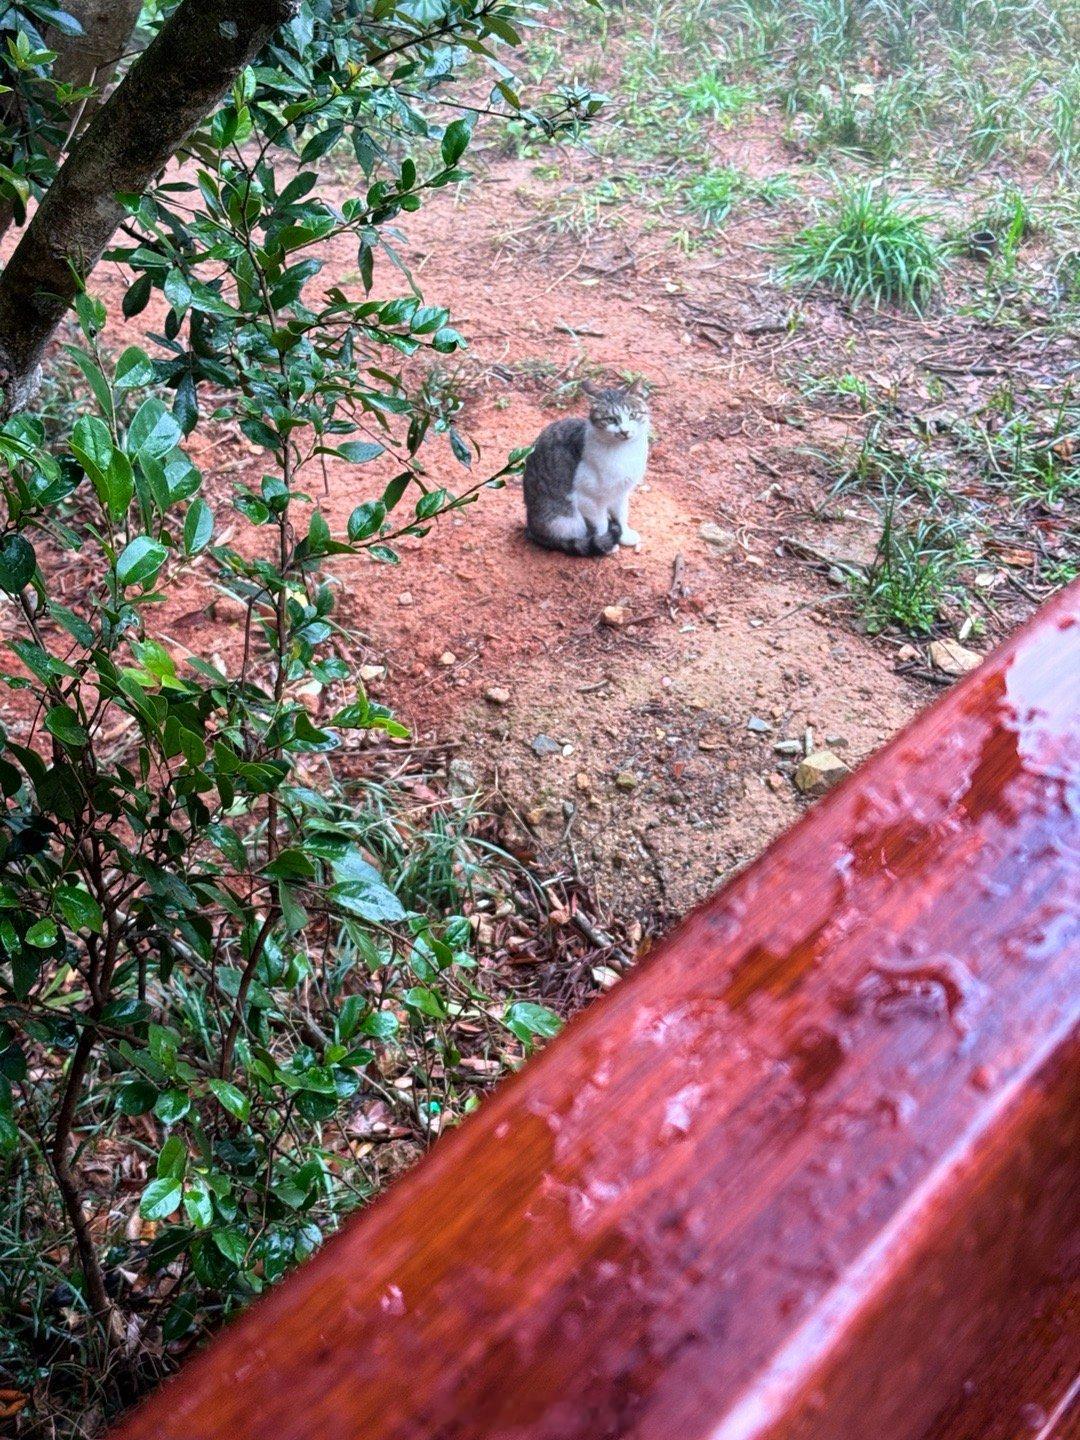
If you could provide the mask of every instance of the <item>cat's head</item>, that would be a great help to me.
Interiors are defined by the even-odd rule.
[[[590,401],[590,422],[607,439],[617,441],[634,438],[648,426],[648,409],[646,403],[644,381],[637,379],[630,384],[611,388],[603,388],[588,380],[583,381],[581,388]]]

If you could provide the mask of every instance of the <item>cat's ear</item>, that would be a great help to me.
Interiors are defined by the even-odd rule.
[[[637,377],[627,388],[626,393],[630,396],[637,398],[644,398],[646,391],[645,380],[641,377]]]
[[[592,399],[596,399],[600,397],[602,393],[601,388],[588,379],[584,379],[581,383],[581,389],[584,394]]]

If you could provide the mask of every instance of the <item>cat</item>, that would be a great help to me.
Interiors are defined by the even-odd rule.
[[[527,536],[534,544],[574,555],[596,556],[610,553],[618,545],[635,546],[642,537],[629,526],[629,496],[644,477],[648,455],[649,419],[642,380],[623,386],[603,389],[586,380],[580,388],[590,401],[590,416],[559,420],[544,428],[527,460],[523,476]]]

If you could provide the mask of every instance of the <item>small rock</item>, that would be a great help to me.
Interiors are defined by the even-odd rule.
[[[456,663],[457,659],[456,655],[450,651],[444,651],[439,657],[439,664],[446,668],[452,667]]]
[[[486,689],[484,693],[484,698],[493,705],[503,706],[509,703],[510,699],[510,692],[505,688],[498,686],[491,686]]]
[[[544,756],[562,753],[562,745],[550,737],[544,734],[538,734],[531,742],[531,747],[537,755]]]
[[[850,773],[850,768],[838,757],[829,750],[819,750],[807,755],[797,769],[794,777],[797,788],[804,794],[811,796],[819,796],[824,794]]]
[[[575,777],[575,786],[579,793],[587,793],[591,791],[592,785],[590,775],[586,772],[578,772]]]
[[[772,791],[779,792],[786,788],[786,784],[785,777],[778,772],[773,772],[768,775],[766,783]]]
[[[596,984],[606,991],[612,988],[621,978],[618,972],[611,967],[600,965],[591,968],[591,973]]]
[[[910,663],[919,659],[919,652],[916,647],[910,644],[904,644],[898,649],[896,657],[898,663]]]
[[[747,722],[746,729],[752,733],[762,735],[769,733],[773,727],[769,721],[755,715],[751,715]]]
[[[699,536],[708,544],[715,547],[723,553],[731,553],[737,548],[738,542],[736,534],[732,531],[711,522],[706,522],[699,527]]]
[[[615,779],[615,784],[618,789],[628,792],[634,790],[638,784],[638,779],[632,772],[626,771],[618,773]]]
[[[366,683],[383,679],[386,674],[386,670],[385,666],[379,665],[362,665],[359,670],[359,676],[362,681]]]
[[[616,629],[624,627],[627,619],[627,613],[625,607],[617,605],[612,605],[604,608],[601,613],[601,622],[604,627]]]
[[[774,753],[788,756],[801,754],[803,749],[801,741],[788,739],[776,742],[773,746]]]
[[[413,605],[414,601],[411,592],[406,591],[399,594],[398,599],[399,606],[407,607]]]
[[[714,732],[705,732],[698,738],[698,748],[704,752],[711,752],[720,749],[724,742],[724,737]]]
[[[979,654],[968,649],[955,640],[934,640],[929,646],[929,656],[932,664],[946,675],[959,676],[969,673],[979,666],[983,657]]]
[[[222,593],[215,596],[207,609],[212,619],[219,621],[245,621],[247,617],[248,607],[243,601],[231,595]]]
[[[448,789],[453,796],[462,797],[476,794],[481,788],[475,772],[466,760],[459,758],[453,758],[449,764],[447,774]]]
[[[495,933],[494,926],[490,920],[474,916],[472,918],[476,920],[475,933],[478,945],[482,948],[490,947],[494,943]]]

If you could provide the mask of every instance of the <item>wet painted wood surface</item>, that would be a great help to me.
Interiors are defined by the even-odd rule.
[[[949,693],[710,902],[315,1259],[233,1325],[124,1425],[122,1440],[693,1440],[1066,1436],[1080,1431],[1073,1386],[1080,1350],[1078,1023],[1080,1004],[1080,588],[1072,587],[978,672]]]

